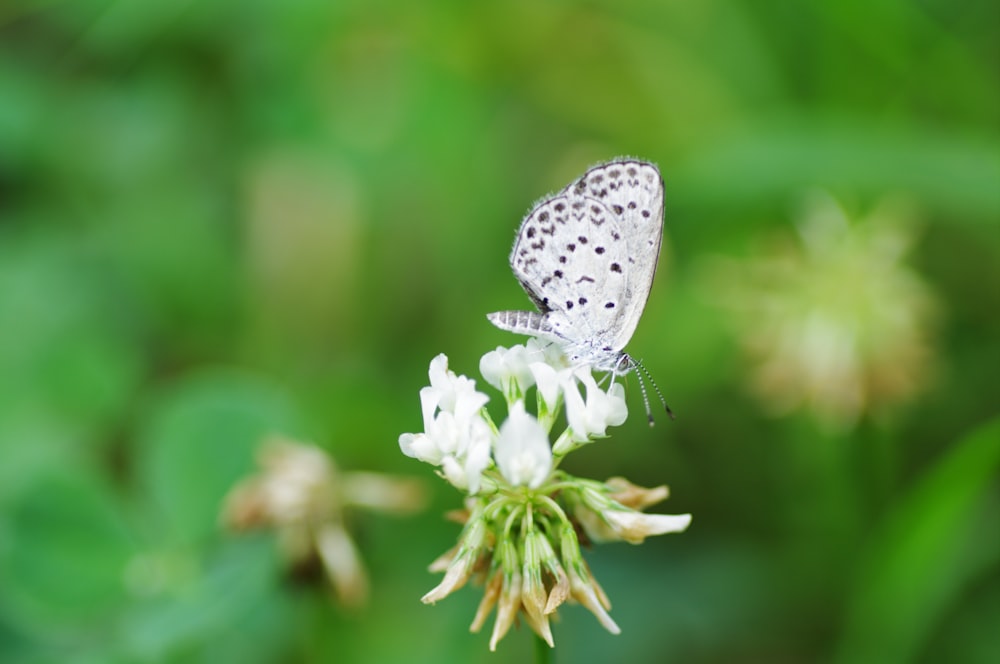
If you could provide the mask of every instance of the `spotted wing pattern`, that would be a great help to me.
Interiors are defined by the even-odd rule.
[[[622,349],[632,336],[651,288],[662,232],[663,185],[655,165],[631,160],[616,160],[591,169],[556,195],[539,203],[522,222],[510,259],[513,272],[538,308],[539,312],[509,311],[490,314],[488,319],[502,329],[558,340],[576,357],[607,369],[619,365]]]
[[[661,245],[664,210],[664,186],[659,170],[651,163],[632,160],[616,160],[592,168],[561,192],[592,197],[603,203],[614,214],[627,247],[627,269],[628,283],[620,316],[621,327],[616,331],[614,346],[620,349],[628,342],[635,330],[651,289]]]

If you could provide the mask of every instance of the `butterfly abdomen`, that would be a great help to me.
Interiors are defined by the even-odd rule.
[[[520,334],[549,337],[555,335],[555,331],[545,315],[537,312],[507,310],[488,314],[488,319],[498,328]]]

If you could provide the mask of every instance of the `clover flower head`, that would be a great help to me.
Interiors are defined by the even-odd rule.
[[[423,487],[415,481],[376,473],[340,471],[330,456],[320,448],[281,437],[272,437],[264,442],[258,453],[260,472],[239,482],[226,496],[221,516],[223,523],[234,530],[265,528],[275,530],[286,559],[294,566],[312,558],[319,559],[341,602],[350,606],[362,605],[367,599],[368,581],[360,555],[344,523],[344,511],[359,508],[405,514],[420,508],[425,501]]]
[[[914,238],[911,208],[898,199],[884,199],[867,215],[852,220],[836,200],[821,191],[807,197],[797,224],[798,238],[787,238],[758,257],[719,264],[713,272],[712,296],[730,313],[744,349],[752,364],[751,382],[753,390],[771,411],[781,415],[801,406],[809,410],[829,429],[851,428],[863,412],[878,412],[909,397],[927,382],[932,313],[937,309],[928,287],[904,261]]]
[[[502,392],[509,401],[513,401],[523,397],[523,393],[532,386],[534,381],[530,368],[532,354],[525,345],[517,345],[510,348],[499,347],[495,350],[485,354],[480,361],[480,372],[488,383]]]
[[[399,438],[399,445],[404,454],[440,467],[444,477],[457,488],[476,493],[479,489],[482,473],[490,464],[490,449],[494,433],[489,422],[483,417],[483,409],[489,398],[475,389],[475,381],[464,376],[459,376],[448,370],[448,358],[441,353],[431,361],[429,370],[430,386],[421,389],[420,395],[425,431],[420,433],[404,433]]]
[[[557,467],[569,452],[606,436],[608,427],[622,424],[628,415],[621,384],[602,387],[588,366],[572,366],[558,346],[532,339],[526,345],[495,349],[483,356],[479,367],[486,382],[502,392],[508,412],[498,428],[486,410],[487,398],[474,390],[475,381],[449,373],[444,355],[431,363],[431,386],[421,391],[425,432],[399,436],[402,452],[439,467],[440,473],[457,488],[467,491],[466,509],[458,514],[464,526],[457,545],[432,564],[432,571],[445,572],[442,581],[421,599],[433,604],[465,585],[471,578],[483,581],[484,594],[470,628],[477,633],[495,609],[496,615],[489,643],[492,651],[519,617],[550,646],[554,645],[551,621],[560,607],[572,598],[591,611],[605,628],[616,635],[620,630],[608,613],[611,605],[583,559],[576,531],[584,531],[595,541],[618,540],[637,543],[652,535],[684,531],[691,517],[648,514],[639,511],[667,497],[666,488],[644,489],[617,477],[601,482],[573,477]],[[565,427],[555,436],[563,405],[565,409]]]

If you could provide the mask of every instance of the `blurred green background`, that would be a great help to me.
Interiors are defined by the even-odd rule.
[[[530,204],[599,161],[625,154],[656,161],[667,180],[666,238],[651,298],[630,349],[654,375],[679,418],[648,428],[640,415],[566,462],[574,474],[672,487],[663,511],[695,515],[688,533],[596,548],[588,555],[624,634],[612,637],[582,607],[565,607],[555,630],[557,662],[1000,662],[1000,390],[1000,4],[988,1],[701,2],[559,1],[450,2],[13,0],[0,4],[0,660],[7,662],[520,662],[531,656],[530,632],[521,627],[489,654],[486,635],[466,632],[481,593],[469,587],[431,608],[418,601],[438,580],[425,566],[454,542],[459,530],[440,516],[461,498],[426,466],[399,454],[397,436],[421,428],[418,393],[433,355],[447,352],[454,370],[476,377],[481,354],[519,339],[491,327],[485,313],[529,304],[506,265],[515,230]],[[422,476],[434,495],[429,511],[406,519],[359,513],[350,525],[373,578],[367,609],[339,608],[321,584],[287,576],[269,534],[233,537],[216,525],[222,495],[253,467],[253,448],[273,430],[321,444],[344,467]],[[836,283],[829,304],[807,285],[824,278],[825,241],[811,244],[801,200],[817,190],[832,197],[863,238],[844,243],[848,263],[865,261],[864,221],[886,200],[903,201],[884,268],[889,297],[845,315],[851,362],[814,363],[831,350],[821,341],[780,359],[765,342],[774,326],[859,301],[879,275]],[[830,403],[829,385],[851,396],[847,408]],[[804,301],[811,314],[771,305]],[[633,381],[629,406],[642,409]]]

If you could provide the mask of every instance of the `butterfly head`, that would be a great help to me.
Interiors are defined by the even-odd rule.
[[[597,348],[583,344],[576,344],[565,350],[568,358],[573,366],[586,365],[595,371],[606,372],[611,375],[612,384],[618,376],[625,376],[635,369],[650,427],[654,424],[653,418],[645,383],[647,379],[671,420],[675,418],[674,414],[667,404],[661,391],[649,372],[642,363],[624,351],[617,351],[608,346]]]

